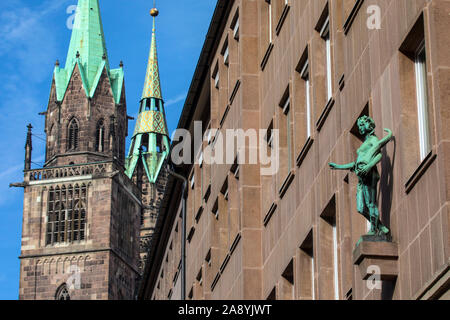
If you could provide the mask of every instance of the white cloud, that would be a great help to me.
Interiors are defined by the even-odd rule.
[[[164,105],[167,107],[175,104],[181,101],[185,100],[185,99],[187,95],[186,93],[183,93],[174,98],[167,100]]]

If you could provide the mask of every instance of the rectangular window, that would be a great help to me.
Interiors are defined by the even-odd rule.
[[[426,60],[425,43],[423,40],[417,51],[415,57],[415,66],[416,88],[416,93],[418,116],[419,141],[420,145],[420,160],[422,161],[426,158],[430,151],[429,127],[428,124],[428,105],[427,82],[427,73]]]
[[[192,174],[189,180],[191,189],[194,189],[195,185],[195,174],[193,171]]]
[[[321,38],[325,41],[326,59],[325,63],[326,67],[326,75],[327,95],[327,100],[331,99],[333,94],[332,89],[332,76],[331,53],[330,29],[329,17],[330,16],[328,16],[325,21],[320,32],[320,34]]]
[[[287,144],[288,162],[288,169],[292,169],[292,162],[291,164],[292,159],[291,148],[291,138],[292,140],[291,133],[290,112],[290,98],[288,98],[283,107],[283,114],[285,115],[286,129],[286,140]]]
[[[423,162],[433,159],[431,156],[433,137],[433,121],[430,121],[433,117],[432,99],[429,99],[428,92],[428,83],[427,79],[429,56],[427,52],[426,32],[423,13],[417,20],[409,32],[399,49],[402,54],[399,55],[400,92],[402,102],[400,119],[402,127],[406,130],[406,134],[403,135],[402,152],[404,156],[402,160],[402,171],[405,184],[406,192],[409,193],[429,166],[423,165]]]
[[[333,290],[322,293],[320,299],[330,299],[339,300],[339,273],[338,269],[339,267],[337,223],[336,214],[336,203],[334,196],[321,215],[319,226],[320,263],[319,268],[320,275],[329,288],[333,288]]]
[[[273,122],[271,122],[271,123],[268,129],[267,128],[266,140],[269,148],[271,149],[273,146]]]
[[[200,152],[198,159],[199,167],[202,168],[203,166],[203,152],[204,151]]]
[[[309,67],[309,63],[310,62],[306,61],[302,69],[300,74],[302,79],[305,81],[305,102],[306,120],[307,138],[311,137],[312,133],[311,124],[311,106],[310,85],[310,78]]]
[[[295,298],[294,287],[294,263],[292,259],[289,264],[283,273],[279,284],[280,290],[280,300],[294,300]]]
[[[237,163],[234,167],[233,165],[232,172],[234,174],[235,178],[239,180],[239,177],[240,167]]]
[[[220,79],[219,68],[217,64],[215,68],[216,69],[214,69],[212,77],[214,81],[215,87],[215,88],[219,89],[219,83]]]
[[[224,63],[227,67],[229,64],[229,50],[228,41],[226,41],[224,46],[222,52]]]
[[[311,230],[308,235],[300,247],[298,273],[300,278],[299,281],[299,295],[300,299],[305,300],[315,300],[315,269],[313,237],[313,233]]]
[[[85,240],[86,230],[86,222],[87,218],[86,214],[87,210],[86,206],[87,202],[87,187],[84,185],[80,186],[75,184],[75,187],[70,186],[67,188],[64,186],[49,189],[49,196],[47,218],[46,245],[52,245],[58,243],[71,243]]]
[[[235,40],[239,40],[240,20],[239,22],[239,11],[237,11],[235,16],[231,25],[231,29],[233,30],[233,37]]]
[[[221,265],[225,259],[228,252],[229,244],[229,198],[228,177],[224,183],[220,191],[218,202],[218,208],[219,214],[218,218],[219,228],[219,260]]]
[[[269,43],[272,43],[273,41],[273,36],[272,31],[273,33],[273,29],[272,25],[273,25],[272,19],[273,13],[273,9],[271,0],[266,0],[266,1],[268,4],[268,15],[269,35],[268,33],[269,39]]]
[[[212,213],[215,217],[217,221],[219,217],[219,200],[217,199],[213,206],[212,211]]]
[[[334,224],[332,225],[333,231],[333,258],[334,288],[334,296],[335,300],[339,300],[339,285],[338,262],[338,244],[337,231],[336,220],[334,220]]]
[[[291,145],[292,143],[292,129],[291,110],[290,87],[287,87],[279,104],[279,107],[277,111],[277,126],[279,137],[279,170],[277,187],[280,194],[284,194],[292,181],[291,170],[293,166],[293,154]]]

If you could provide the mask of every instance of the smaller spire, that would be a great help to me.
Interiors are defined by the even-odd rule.
[[[121,68],[125,67],[124,66],[124,64],[122,60],[121,59],[119,66]]]
[[[151,44],[147,70],[142,98],[143,99],[150,98],[154,98],[162,100],[162,97],[160,81],[159,67],[158,63],[155,28],[155,19],[159,14],[158,9],[154,8],[150,10],[150,14],[153,18],[153,24]]]
[[[33,128],[31,124],[30,124],[26,127],[28,128],[26,141],[25,150],[25,157],[24,170],[29,170],[31,169],[31,165],[32,147],[32,128]]]
[[[55,66],[58,67],[60,66],[60,63],[58,59],[57,59],[55,63]]]

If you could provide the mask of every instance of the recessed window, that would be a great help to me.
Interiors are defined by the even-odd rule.
[[[300,273],[304,276],[305,281],[300,282],[300,286],[299,291],[300,295],[300,299],[304,299],[315,300],[315,262],[314,255],[313,234],[312,229],[300,247],[299,258]]]
[[[52,245],[58,243],[70,243],[85,240],[86,224],[86,214],[87,210],[86,206],[87,200],[87,187],[84,185],[80,186],[76,184],[73,188],[70,184],[67,188],[65,186],[53,188],[50,188],[47,215],[46,245]]]
[[[286,145],[288,153],[288,166],[289,170],[292,166],[291,161],[291,138],[292,140],[291,133],[291,128],[290,115],[291,107],[290,98],[288,98],[284,104],[283,109],[284,118],[286,133]]]
[[[269,43],[272,43],[273,41],[273,20],[272,22],[273,16],[273,5],[271,0],[264,0],[267,2],[268,6],[267,5],[268,15],[268,24],[269,28],[268,29]]]
[[[283,273],[281,279],[279,283],[280,293],[280,300],[294,300],[295,295],[294,284],[295,280],[294,279],[294,263],[292,259],[290,262]]]
[[[428,105],[427,82],[426,52],[425,47],[425,41],[422,41],[416,53],[415,58],[415,66],[416,88],[416,93],[418,116],[419,141],[420,143],[420,159],[423,160],[426,158],[430,151],[429,127],[428,122]]]
[[[219,68],[217,64],[214,70],[212,78],[214,79],[215,88],[219,89],[219,85],[220,79]]]
[[[274,140],[273,131],[273,123],[272,121],[268,129],[267,130],[266,139],[267,143],[270,148],[273,148],[273,138]]]
[[[325,21],[320,31],[320,35],[323,40],[325,41],[326,59],[325,63],[326,67],[326,80],[327,96],[327,100],[330,100],[332,97],[332,77],[331,56],[331,52],[330,29],[330,23],[329,16],[328,16]]]
[[[215,217],[217,220],[219,217],[219,208],[218,199],[217,199],[212,209],[212,213]]]
[[[338,240],[336,206],[336,201],[334,196],[321,214],[321,218],[319,222],[320,250],[320,263],[319,268],[322,270],[329,270],[330,266],[332,266],[332,272],[328,273],[323,279],[327,284],[328,287],[334,289],[326,294],[326,299],[330,299],[339,300],[340,296],[339,291],[339,263]]]
[[[229,50],[228,41],[227,39],[222,50],[223,59],[224,61],[224,63],[227,67],[229,64]]]
[[[70,295],[66,284],[64,284],[60,286],[56,293],[55,298],[57,300],[66,301],[71,300],[70,297]]]
[[[304,101],[306,112],[306,120],[307,138],[311,137],[312,133],[311,124],[311,106],[310,85],[310,76],[309,65],[309,61],[307,60],[304,64],[301,70],[300,75],[303,80],[304,80],[305,94],[305,101]]]
[[[279,130],[279,160],[280,167],[279,172],[282,178],[283,179],[287,177],[289,173],[292,168],[292,134],[291,111],[291,105],[290,90],[288,86],[279,104],[278,113],[278,125],[277,129]]]
[[[194,189],[195,185],[195,173],[193,172],[190,179],[190,185],[191,189]]]
[[[210,248],[205,258],[205,262],[207,263],[210,268],[211,266],[211,250]]]
[[[198,163],[200,168],[204,167],[203,166],[203,152],[200,152],[198,159]]]
[[[400,92],[402,101],[401,118],[402,127],[407,131],[404,137],[405,143],[402,144],[402,153],[404,155],[401,166],[405,183],[406,191],[409,193],[428,167],[420,165],[428,159],[434,159],[431,155],[433,138],[434,124],[430,119],[433,119],[433,110],[431,103],[434,101],[428,97],[428,59],[430,58],[427,52],[426,32],[423,13],[417,20],[409,32],[399,49],[402,54],[399,55]]]
[[[239,33],[240,27],[239,14],[237,13],[234,19],[234,21],[231,28],[232,28],[233,32],[233,36],[235,40],[239,40]]]
[[[227,178],[221,190],[221,194],[222,193],[225,200],[228,201],[229,199],[229,191],[228,184],[228,180]]]
[[[236,179],[239,179],[240,168],[239,164],[235,164],[232,168],[231,172],[233,173]]]

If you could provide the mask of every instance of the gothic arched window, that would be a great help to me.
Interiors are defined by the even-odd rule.
[[[58,243],[72,243],[72,242],[85,240],[86,231],[87,209],[87,188],[84,184],[80,186],[78,185],[59,188],[59,187],[49,189],[46,238],[46,245],[52,245]]]
[[[68,129],[68,150],[75,150],[78,148],[79,128],[78,124],[76,120],[77,119],[72,119],[69,124]]]
[[[55,297],[56,300],[70,300],[70,295],[66,284],[64,284],[60,286],[57,291]]]
[[[75,150],[78,148],[79,128],[78,124],[76,120],[77,119],[72,119],[69,124],[68,129],[68,150]]]
[[[96,129],[96,151],[99,152],[104,152],[104,141],[105,131],[104,120],[102,119],[98,121]]]

